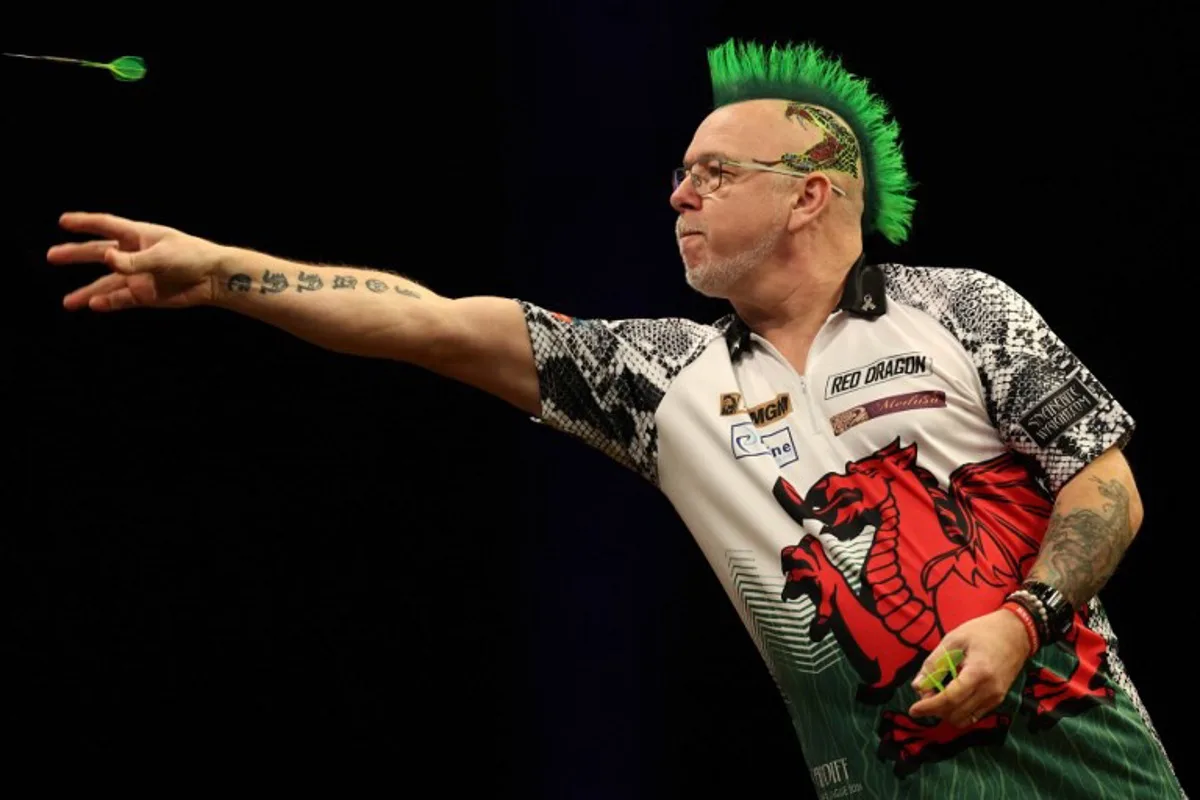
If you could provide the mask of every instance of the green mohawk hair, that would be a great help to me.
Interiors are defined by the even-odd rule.
[[[885,102],[870,91],[866,81],[849,73],[836,58],[826,56],[820,48],[812,44],[775,46],[767,53],[761,45],[754,42],[741,43],[731,39],[722,45],[708,50],[708,57],[715,106],[719,107],[738,101],[767,98],[814,104],[829,109],[847,122],[858,141],[865,170],[864,224],[868,233],[878,231],[895,245],[907,239],[915,201],[906,194],[915,185],[908,175],[900,147],[898,122],[885,120],[889,110]]]

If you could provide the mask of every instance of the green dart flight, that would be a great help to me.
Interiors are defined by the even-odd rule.
[[[127,82],[140,80],[146,75],[146,67],[143,59],[136,56],[124,56],[107,63],[52,56],[41,56],[10,53],[2,54],[10,57],[75,64],[87,67],[107,69],[118,80]]]

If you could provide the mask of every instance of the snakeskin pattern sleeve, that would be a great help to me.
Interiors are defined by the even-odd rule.
[[[714,328],[684,319],[584,320],[550,311],[527,302],[519,301],[524,311],[539,379],[542,410],[540,420],[587,443],[657,485],[657,433],[654,414],[673,379],[719,334]]]
[[[1111,446],[1124,447],[1136,427],[1133,418],[1061,340],[1028,301],[1001,280],[978,270],[884,265],[890,297],[930,314],[955,336],[977,367],[990,416],[1002,439],[1011,449],[1034,458],[1041,465],[1050,491],[1056,494],[1077,472]]]

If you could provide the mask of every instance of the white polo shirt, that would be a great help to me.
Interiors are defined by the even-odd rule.
[[[1135,427],[1132,418],[1021,297],[1000,280],[975,270],[866,264],[861,258],[851,270],[841,302],[815,337],[803,375],[733,314],[709,326],[682,319],[582,320],[522,302],[540,378],[543,421],[593,446],[651,481],[673,504],[738,610],[785,700],[819,797],[890,796],[920,789],[931,796],[1028,797],[1051,786],[1055,797],[1168,797],[1179,793],[1173,770],[1116,652],[1114,636],[1098,599],[1077,616],[1073,636],[1034,657],[1001,707],[968,730],[906,715],[916,697],[909,683],[942,636],[963,622],[997,609],[1033,565],[1057,491],[1105,448],[1124,445]]]

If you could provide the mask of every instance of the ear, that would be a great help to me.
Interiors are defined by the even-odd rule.
[[[832,185],[828,177],[822,173],[814,173],[804,178],[794,180],[800,187],[792,195],[792,204],[788,226],[791,231],[797,230],[817,217],[831,201],[834,195]]]

